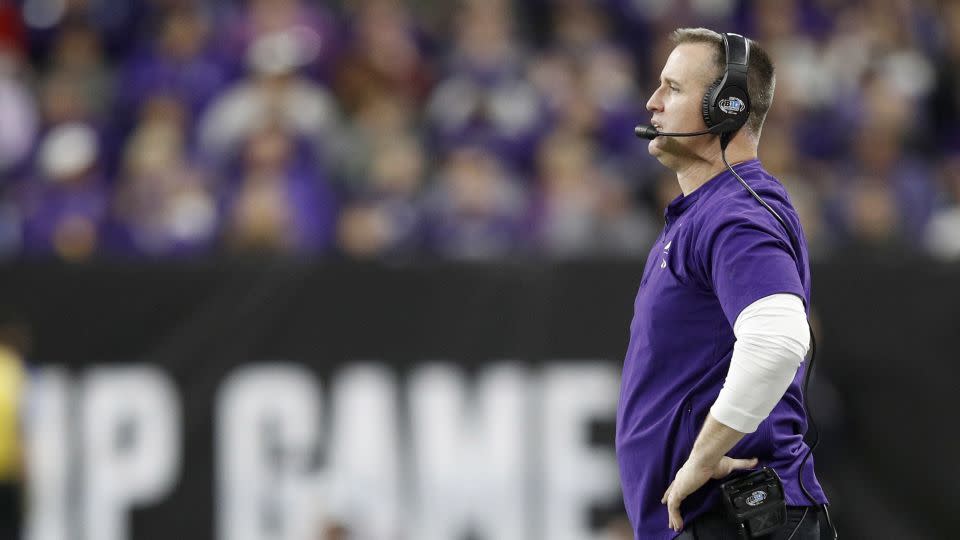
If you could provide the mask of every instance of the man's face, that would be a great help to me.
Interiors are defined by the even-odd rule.
[[[651,123],[660,131],[673,132],[691,132],[706,129],[701,112],[702,99],[707,87],[715,78],[713,51],[707,44],[685,43],[674,48],[667,60],[660,76],[660,84],[645,105],[652,113]],[[670,169],[675,169],[685,161],[702,155],[713,143],[714,135],[682,138],[658,137],[648,144],[648,152]]]

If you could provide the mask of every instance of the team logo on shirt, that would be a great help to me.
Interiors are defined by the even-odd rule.
[[[672,244],[672,240],[665,245],[663,252],[662,262],[660,266],[661,269],[665,268],[667,264],[666,262],[666,258],[669,254],[669,250]]]

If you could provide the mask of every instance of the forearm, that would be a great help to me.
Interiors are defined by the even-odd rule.
[[[708,467],[714,465],[734,447],[746,434],[727,426],[715,419],[712,414],[708,414],[703,426],[695,442],[689,458],[694,464]]]

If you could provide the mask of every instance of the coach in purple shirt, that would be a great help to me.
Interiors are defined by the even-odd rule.
[[[735,471],[770,466],[781,478],[788,507],[788,523],[764,538],[806,540],[819,538],[820,506],[827,502],[815,475],[812,457],[802,462],[808,449],[802,438],[807,425],[801,393],[802,361],[810,346],[808,323],[810,279],[806,241],[786,189],[758,162],[757,151],[763,121],[774,97],[774,68],[767,55],[755,42],[749,41],[748,84],[752,107],[746,124],[734,134],[725,154],[735,170],[783,219],[797,240],[743,188],[722,162],[719,136],[710,134],[684,138],[660,136],[649,142],[649,153],[675,173],[683,193],[666,208],[664,229],[650,252],[638,292],[623,373],[617,420],[617,451],[626,508],[637,540],[737,538],[736,528],[723,517],[719,485]],[[727,67],[721,35],[705,29],[680,29],[673,34],[674,48],[662,70],[659,86],[646,104],[656,130],[666,132],[691,132],[706,129],[700,106],[706,90]],[[811,497],[804,495],[797,474]]]

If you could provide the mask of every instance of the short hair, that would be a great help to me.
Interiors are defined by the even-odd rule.
[[[748,83],[747,89],[751,104],[751,108],[746,125],[750,132],[759,136],[766,116],[772,104],[776,83],[775,68],[767,52],[756,41],[748,39],[749,45]],[[671,34],[671,42],[675,46],[687,43],[702,43],[713,47],[714,53],[714,66],[716,70],[716,76],[709,81],[708,86],[721,77],[726,68],[726,62],[722,35],[716,32],[705,28],[679,28]]]

